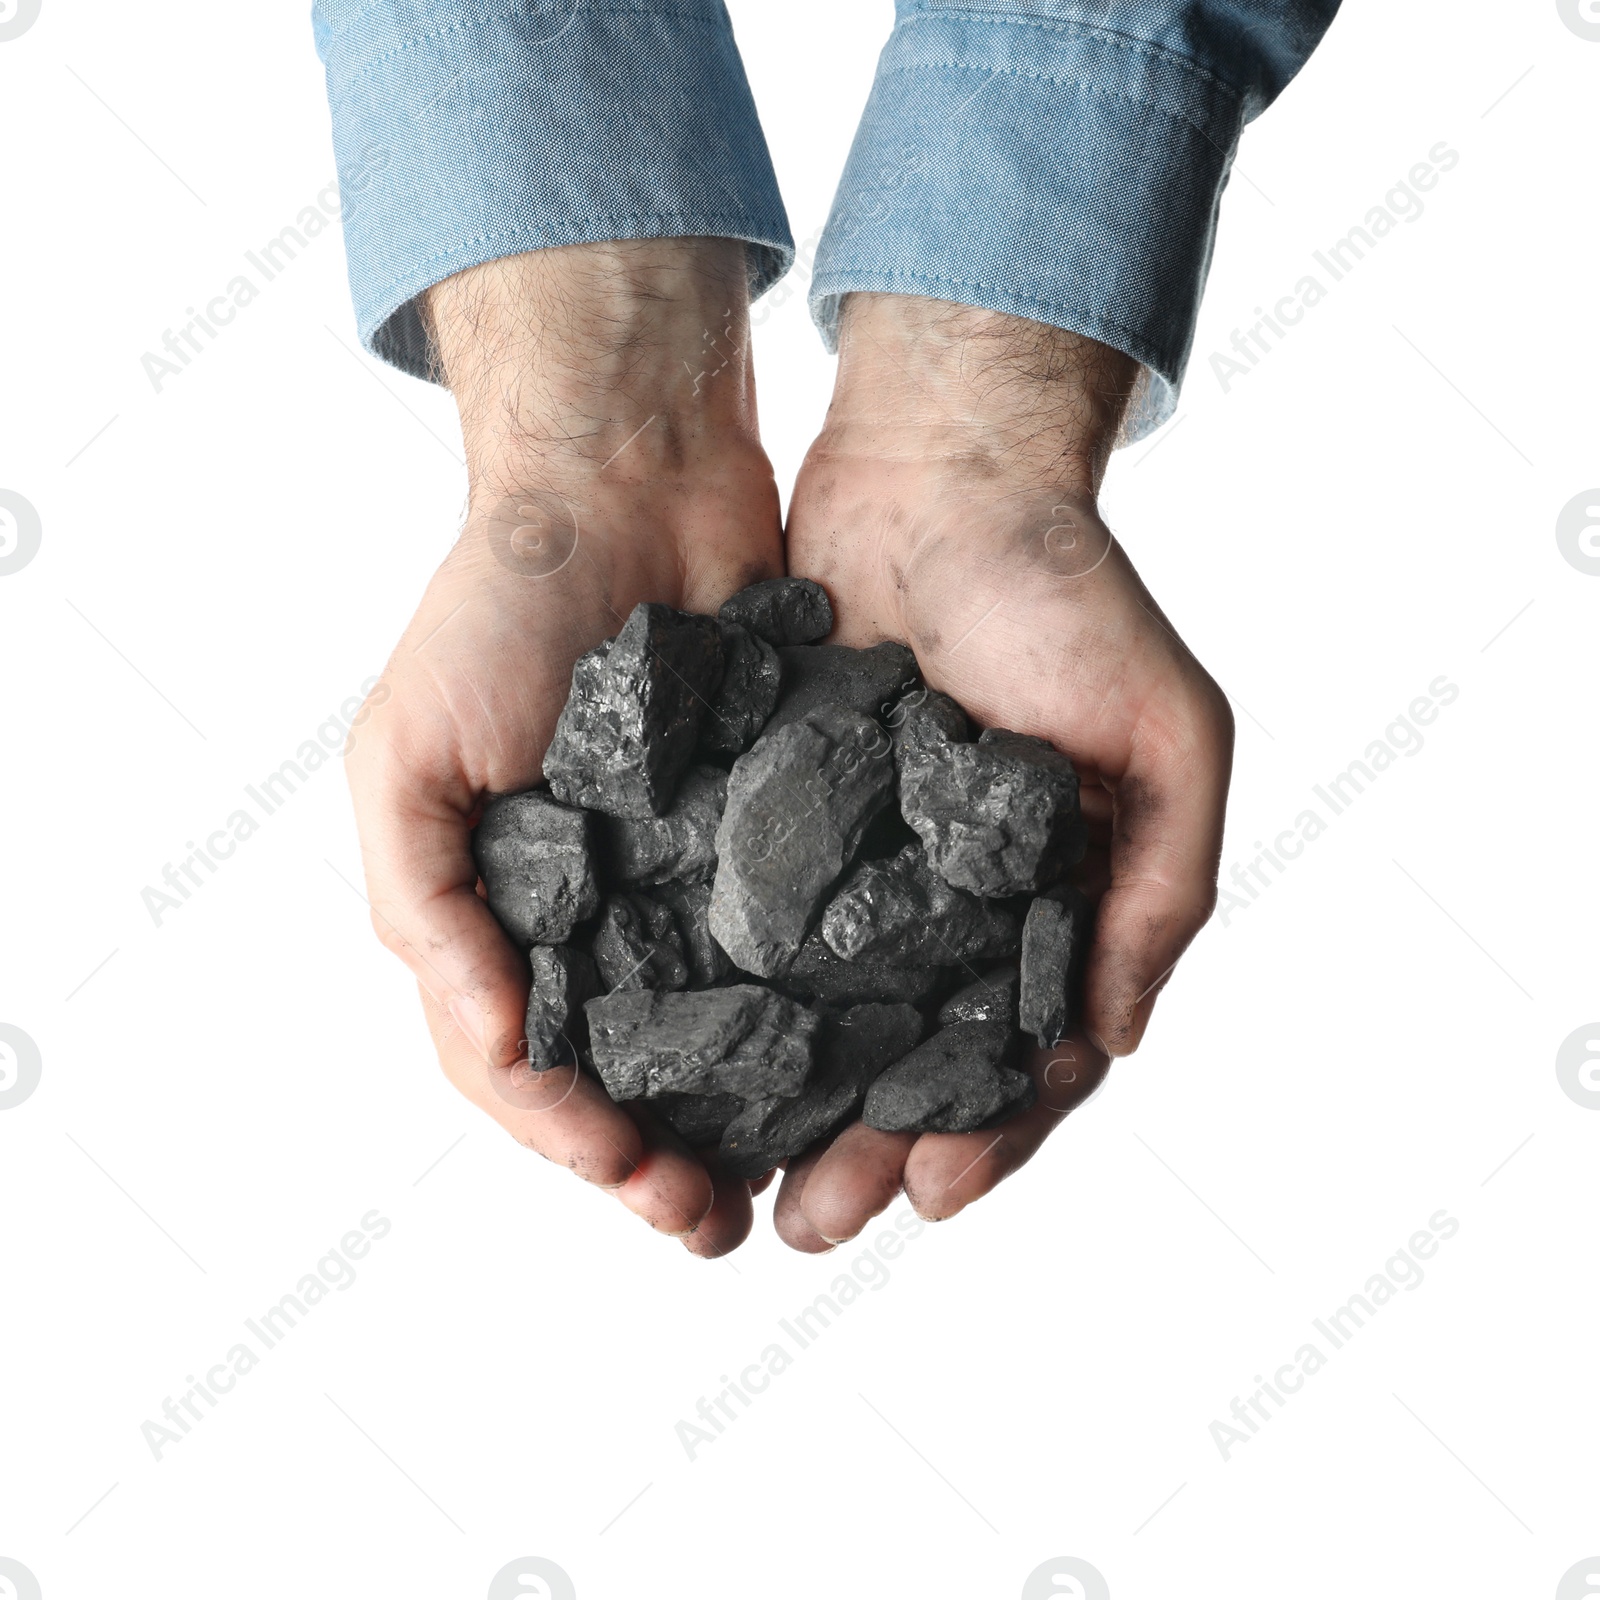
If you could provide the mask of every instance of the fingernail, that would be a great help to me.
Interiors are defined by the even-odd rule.
[[[481,1055],[487,1055],[482,1029],[482,1019],[477,1007],[464,996],[456,995],[449,1002],[449,1013],[466,1038],[471,1042]]]
[[[1093,1030],[1086,1030],[1085,1036],[1096,1051],[1109,1058],[1112,1053],[1103,1040]]]

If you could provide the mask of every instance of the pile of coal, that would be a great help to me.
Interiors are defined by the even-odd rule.
[[[1031,1106],[1035,1082],[1018,1064],[1026,1035],[1049,1047],[1075,1026],[1091,906],[1064,878],[1085,850],[1076,771],[1048,742],[999,729],[973,734],[960,706],[921,684],[913,653],[891,642],[865,650],[818,643],[834,625],[827,594],[811,581],[780,577],[733,596],[714,619],[640,603],[617,635],[581,658],[544,763],[545,786],[487,801],[473,841],[489,907],[531,964],[526,1047],[534,1071],[576,1063],[620,1102],[642,1101],[693,1146],[716,1146],[722,1168],[753,1179],[859,1118],[879,1130],[965,1132],[989,1127]]]

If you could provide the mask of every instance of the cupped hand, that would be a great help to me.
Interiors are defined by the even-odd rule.
[[[1128,358],[1084,338],[1010,317],[910,297],[857,295],[847,300],[834,405],[798,479],[788,522],[789,570],[822,582],[835,602],[835,641],[862,646],[890,637],[913,646],[928,684],[955,697],[980,723],[1044,737],[1075,760],[1092,841],[1080,881],[1099,901],[1079,1035],[1031,1055],[1040,1098],[1032,1110],[991,1130],[965,1135],[898,1135],[856,1124],[788,1170],[774,1216],[780,1234],[798,1249],[821,1250],[856,1233],[902,1189],[922,1216],[949,1217],[1015,1170],[1106,1075],[1109,1059],[1137,1048],[1160,988],[1212,910],[1232,749],[1232,720],[1226,698],[1178,637],[1097,514],[1094,496],[1137,370]]]
[[[484,797],[534,785],[578,656],[615,632],[641,599],[709,613],[740,586],[783,570],[776,487],[756,434],[740,246],[723,241],[664,241],[550,250],[473,269],[435,288],[429,304],[435,346],[461,411],[471,491],[465,528],[428,587],[357,727],[347,759],[375,932],[415,975],[440,1061],[453,1084],[521,1143],[609,1190],[653,1227],[708,1257],[735,1247],[751,1227],[751,1184],[715,1173],[651,1116],[615,1105],[595,1080],[568,1066],[531,1073],[523,1043],[529,967],[480,898],[469,836]]]

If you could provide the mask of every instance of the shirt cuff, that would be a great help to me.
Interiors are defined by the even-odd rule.
[[[550,246],[625,239],[707,236],[747,240],[752,297],[770,287],[793,260],[793,241],[727,14],[720,0],[440,0],[318,0],[313,13],[318,49],[326,68],[351,287],[362,341],[376,354],[418,377],[437,377],[415,297],[454,272],[494,259]]]
[[[1131,355],[1146,369],[1123,428],[1126,443],[1151,431],[1171,415],[1189,353],[1224,187],[1248,108],[1239,93],[1193,62],[1156,46],[1055,19],[944,10],[904,11],[889,40],[818,251],[810,295],[813,314],[830,348],[836,347],[839,297],[854,290],[914,294],[1014,314],[1090,337]]]

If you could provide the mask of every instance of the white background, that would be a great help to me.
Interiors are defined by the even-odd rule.
[[[1561,557],[1559,511],[1596,482],[1594,115],[1600,48],[1565,26],[1554,2],[1349,5],[1307,70],[1244,139],[1178,422],[1112,465],[1106,513],[1174,623],[1235,699],[1240,735],[1225,866],[1250,859],[1441,674],[1460,696],[1269,891],[1200,938],[1164,996],[1146,1045],[1017,1178],[957,1220],[928,1230],[691,1463],[673,1430],[857,1257],[791,1255],[766,1223],[730,1262],[705,1265],[510,1141],[450,1090],[436,1069],[407,975],[369,937],[343,775],[332,760],[159,929],[139,896],[379,669],[457,525],[464,488],[449,397],[356,355],[339,237],[327,233],[159,395],[139,362],[332,178],[324,96],[303,6],[45,4],[37,26],[0,48],[0,147],[7,153],[0,482],[39,508],[41,553],[0,585],[7,772],[0,1017],[38,1042],[41,1085],[0,1119],[0,1554],[29,1567],[47,1600],[93,1595],[470,1597],[516,1556],[559,1562],[581,1596],[1013,1595],[1052,1556],[1093,1562],[1115,1597],[1545,1596],[1600,1545],[1595,1258],[1600,1114],[1563,1093],[1554,1066],[1561,1040],[1597,1018],[1594,661],[1600,582]],[[798,240],[821,224],[890,15],[887,3],[733,7]],[[1443,140],[1461,163],[1272,356],[1224,395],[1206,360]],[[158,1464],[140,1430],[373,1208],[393,1224],[346,1291],[331,1294]],[[1226,1463],[1208,1431],[1443,1208],[1460,1226],[1427,1267]],[[832,379],[797,284],[757,320],[765,432],[787,488]]]

